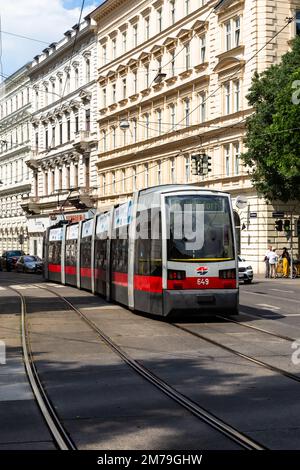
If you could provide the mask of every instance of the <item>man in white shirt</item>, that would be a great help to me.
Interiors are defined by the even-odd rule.
[[[270,278],[276,278],[276,267],[278,260],[278,256],[275,249],[271,250],[267,256],[269,261],[270,274]]]
[[[269,278],[270,276],[270,268],[268,255],[272,250],[272,246],[269,246],[267,252],[266,251],[264,260],[265,264],[265,278]]]

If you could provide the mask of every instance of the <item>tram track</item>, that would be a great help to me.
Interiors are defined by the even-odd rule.
[[[38,287],[51,293],[62,300],[72,310],[91,328],[109,348],[117,354],[121,359],[141,376],[170,398],[196,417],[210,426],[237,444],[242,448],[248,450],[266,450],[266,447],[245,435],[210,412],[186,396],[179,392],[173,387],[152,372],[152,371],[145,367],[139,362],[128,355],[127,352],[118,345],[108,336],[90,319],[77,307],[69,300],[58,292],[40,285]]]
[[[36,368],[30,342],[27,318],[27,309],[26,298],[21,292],[9,285],[5,286],[19,296],[21,303],[21,339],[25,369],[33,394],[46,424],[49,430],[56,448],[60,450],[76,450],[77,448],[65,429],[60,420],[51,401],[48,396],[43,386]]]

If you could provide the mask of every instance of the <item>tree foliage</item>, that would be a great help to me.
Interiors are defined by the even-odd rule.
[[[268,201],[280,200],[286,202],[290,200],[300,200],[300,36],[293,41],[292,50],[284,55],[280,64],[272,66],[261,74],[255,74],[247,97],[249,104],[253,107],[255,112],[247,119],[245,144],[248,151],[242,155],[243,162],[249,166],[252,180],[254,186]]]

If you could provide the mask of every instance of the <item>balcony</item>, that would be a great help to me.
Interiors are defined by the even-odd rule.
[[[92,132],[85,130],[87,131],[80,131],[75,134],[75,138],[74,141],[73,146],[78,153],[83,154],[87,153],[91,151],[91,147],[97,144],[97,138],[95,134],[96,133],[90,133]]]

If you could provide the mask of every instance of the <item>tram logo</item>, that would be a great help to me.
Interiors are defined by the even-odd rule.
[[[196,270],[198,274],[202,276],[207,274],[208,272],[208,267],[202,266],[198,268],[196,269],[198,270]]]

